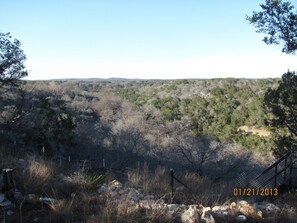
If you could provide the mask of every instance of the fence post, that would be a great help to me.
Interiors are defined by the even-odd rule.
[[[105,159],[103,158],[102,161],[102,165],[104,169],[105,167]]]
[[[170,170],[170,176],[171,180],[170,178],[171,192],[171,199],[173,199],[174,191],[174,171],[172,167]]]
[[[45,158],[45,147],[43,145],[42,150],[43,158]]]
[[[71,169],[71,156],[69,154],[68,159],[68,165],[70,171]]]

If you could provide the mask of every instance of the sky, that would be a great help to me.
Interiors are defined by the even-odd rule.
[[[36,80],[67,78],[108,78],[112,77],[154,79],[214,78],[234,77],[239,78],[258,78],[279,77],[288,70],[297,70],[296,56],[281,53],[281,46],[272,45],[268,46],[262,41],[263,35],[255,32],[255,28],[246,20],[246,16],[260,10],[259,4],[265,2],[257,0],[134,0],[30,0],[23,1],[14,0],[0,0],[0,32],[10,32],[13,37],[21,41],[23,51],[27,55],[26,65],[30,75],[25,79]]]

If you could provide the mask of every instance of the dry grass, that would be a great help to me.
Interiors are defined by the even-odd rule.
[[[237,130],[238,132],[242,131],[248,134],[254,134],[258,135],[262,137],[269,137],[271,134],[271,132],[264,128],[259,128],[252,126],[253,127],[245,126],[240,126]]]
[[[184,187],[177,183],[178,188],[177,193],[177,197],[181,203],[192,204],[201,204],[209,206],[220,204],[227,200],[229,197],[231,189],[229,189],[229,184],[222,182],[214,184],[206,177],[202,177],[194,173],[187,173],[182,175],[180,175],[179,178],[188,188]]]
[[[294,190],[284,194],[280,195],[276,201],[276,203],[278,206],[282,208],[280,215],[281,216],[278,216],[279,219],[282,218],[287,219],[287,222],[297,222],[297,191],[295,190],[294,192]],[[279,222],[281,221],[277,221]]]
[[[43,159],[40,159],[36,160],[30,160],[27,165],[23,170],[22,176],[23,178],[23,182],[24,188],[27,192],[34,193],[43,193],[54,184],[54,180],[53,178],[56,172],[56,170],[53,163],[49,161],[41,160]]]
[[[57,222],[65,222],[69,223],[74,221],[74,216],[75,218],[73,207],[73,200],[71,199],[60,199],[55,203],[51,205],[50,204],[51,209],[46,218],[42,220],[45,222],[52,222],[50,223]]]
[[[131,205],[125,200],[117,202],[112,201],[107,195],[98,194],[95,187],[90,183],[74,177],[72,182],[63,182],[56,176],[61,173],[57,171],[53,162],[42,160],[44,159],[30,159],[26,164],[16,175],[17,181],[17,185],[24,185],[25,194],[34,193],[36,197],[43,196],[48,196],[56,199],[58,201],[51,205],[41,205],[39,201],[31,202],[25,200],[21,205],[16,207],[15,214],[7,218],[7,222],[27,222],[64,223],[76,222],[97,223],[152,222],[179,222],[174,216],[168,216],[163,212],[159,210],[154,210],[140,209],[131,210]],[[174,187],[175,191],[173,197],[171,197],[170,179],[170,172],[165,168],[160,166],[152,171],[146,163],[128,171],[126,186],[140,188],[146,194],[154,195],[156,199],[161,198],[168,202],[191,204],[201,204],[210,206],[225,203],[228,199],[228,184],[213,184],[208,178],[197,175],[193,173],[175,173],[176,177],[189,187],[191,191],[175,181]],[[272,220],[269,222],[293,222],[297,219],[296,212],[296,194],[287,194],[282,196],[277,200],[279,207],[284,207],[279,217]],[[251,219],[247,222],[264,222],[257,219]],[[229,222],[227,218],[220,222]],[[16,161],[11,159],[12,163],[16,163]]]
[[[170,177],[168,172],[165,167],[158,166],[154,171],[150,171],[149,166],[146,162],[142,165],[139,164],[137,168],[129,170],[127,174],[128,177],[127,186],[138,188],[140,188],[147,194],[153,195],[157,197],[169,197],[170,193],[170,183],[169,185]]]
[[[228,183],[220,183],[214,184],[206,177],[202,177],[194,173],[175,173],[175,175],[185,186],[175,180],[174,181],[174,193],[172,198],[172,190],[170,182],[170,172],[164,167],[158,166],[154,171],[150,171],[149,166],[145,163],[142,165],[138,165],[138,167],[134,169],[129,170],[127,174],[128,177],[127,186],[138,188],[142,189],[145,194],[153,195],[157,198],[162,198],[167,202],[171,202],[189,204],[197,204],[212,205],[221,203],[225,201],[229,197],[232,190]]]

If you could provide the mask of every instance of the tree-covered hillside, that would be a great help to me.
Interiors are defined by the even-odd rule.
[[[92,159],[97,165],[102,164],[100,160],[105,159],[110,168],[122,170],[129,166],[134,166],[139,162],[147,161],[154,166],[161,164],[167,166],[173,166],[202,174],[212,174],[214,178],[223,176],[228,177],[227,171],[239,165],[244,169],[250,165],[249,161],[254,162],[250,155],[260,157],[258,153],[269,154],[273,148],[274,144],[273,128],[268,128],[267,121],[271,115],[263,109],[263,97],[268,88],[277,88],[279,79],[259,80],[231,79],[214,79],[212,80],[123,80],[89,81],[72,80],[56,81],[23,81],[19,88],[7,87],[1,88],[1,150],[6,153],[16,152],[35,153],[54,158],[65,159],[70,155],[76,159]],[[264,136],[255,132],[261,130],[269,133]],[[244,132],[244,128],[254,127],[252,131]],[[245,165],[239,162],[243,160],[247,161]]]
[[[268,88],[277,88],[279,79],[257,79],[253,80],[243,79],[214,79],[210,80],[184,80],[162,81],[152,81],[132,82],[113,91],[134,104],[145,113],[147,119],[157,120],[163,123],[174,122],[180,122],[185,130],[189,128],[194,136],[196,136],[208,134],[218,139],[237,142],[249,149],[261,151],[267,151],[273,147],[273,137],[271,133],[269,137],[264,137],[252,132],[245,134],[238,129],[242,126],[246,126],[269,132],[275,130],[268,127],[268,121],[273,115],[265,111],[263,102],[265,93]]]

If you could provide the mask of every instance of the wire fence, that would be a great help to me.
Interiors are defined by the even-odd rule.
[[[95,171],[95,173],[104,175],[108,172],[116,173],[122,175],[127,175],[127,172],[133,172],[140,171],[134,168],[125,167],[123,171],[121,171],[114,169],[111,168],[106,165],[106,161],[104,158],[101,160],[90,160],[86,159],[82,160],[76,160],[71,158],[71,156],[66,157],[68,158],[64,158],[60,157],[58,161],[60,167],[61,166],[67,164],[70,170],[72,166],[77,166],[79,170],[86,172],[90,172]],[[170,188],[171,195],[172,199],[176,194],[176,190],[180,185],[187,189],[188,191],[189,192],[194,194],[194,191],[187,184],[177,177],[177,176],[173,168],[170,168],[168,172],[168,185]],[[142,174],[148,173],[150,174],[154,174],[154,172],[147,170],[143,170],[144,169],[141,170]],[[96,168],[93,167],[96,166]]]

